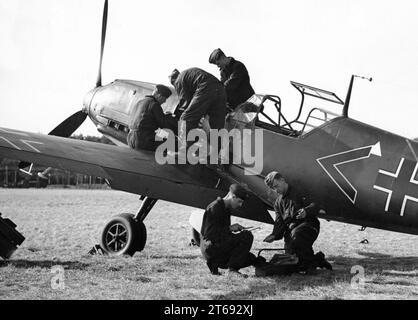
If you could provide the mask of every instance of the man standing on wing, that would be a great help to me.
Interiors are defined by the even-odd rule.
[[[171,84],[175,87],[180,101],[175,114],[180,117],[180,130],[179,134],[180,144],[180,148],[185,148],[194,143],[192,142],[187,145],[187,135],[190,130],[197,128],[201,119],[207,115],[209,116],[209,124],[211,129],[220,129],[224,128],[226,112],[226,95],[224,86],[215,76],[199,68],[190,68],[180,72],[176,68],[169,77]]]
[[[254,91],[250,83],[250,78],[247,70],[245,66],[242,62],[236,60],[232,57],[227,57],[222,50],[218,48],[212,52],[209,58],[209,63],[217,65],[219,67],[221,75],[221,81],[225,87],[227,98],[228,108],[235,109],[240,104],[244,102],[254,94]]]

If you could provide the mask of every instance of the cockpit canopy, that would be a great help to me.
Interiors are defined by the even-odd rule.
[[[331,120],[342,115],[344,103],[335,93],[303,84],[291,81],[291,84],[301,93],[301,103],[297,114],[295,118],[289,120],[289,115],[283,111],[280,97],[276,95],[271,95],[255,94],[244,103],[237,107],[231,118],[237,123],[241,123],[241,126],[250,127],[256,126],[290,136],[296,137],[304,134],[317,127],[318,127]],[[318,99],[328,105],[332,103],[335,110],[331,111],[322,107],[317,106],[311,107],[305,107],[306,96],[312,97]]]

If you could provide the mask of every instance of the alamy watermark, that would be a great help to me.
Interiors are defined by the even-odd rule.
[[[51,268],[51,273],[54,274],[54,275],[51,280],[51,288],[54,290],[64,290],[65,288],[65,271],[62,265],[56,265]]]
[[[351,288],[354,290],[360,290],[364,289],[365,285],[365,270],[363,266],[359,265],[356,265],[351,268],[350,273],[355,275],[351,278]]]
[[[179,122],[179,135],[178,139],[179,145],[178,149],[175,155],[170,154],[169,150],[176,150],[176,146],[177,140],[172,130],[163,129],[168,132],[168,137],[162,144],[157,147],[155,154],[155,159],[158,164],[208,164],[218,165],[235,164],[243,166],[245,175],[254,175],[261,174],[263,167],[263,129],[232,129],[228,131],[227,129],[213,129],[203,130],[198,128],[192,129],[186,134],[185,125]]]

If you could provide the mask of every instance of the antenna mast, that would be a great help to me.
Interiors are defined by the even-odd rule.
[[[352,90],[353,85],[355,77],[367,80],[372,81],[372,77],[368,78],[361,76],[356,75],[352,75],[350,81],[349,86],[346,97],[343,110],[343,115],[344,117],[348,117],[348,109],[349,107]]]

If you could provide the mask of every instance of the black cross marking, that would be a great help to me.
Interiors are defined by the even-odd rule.
[[[402,158],[401,159],[395,173],[380,170],[373,188],[380,191],[387,193],[387,199],[385,207],[385,212],[398,213],[404,217],[407,201],[410,200],[418,203],[418,180],[416,180],[417,176],[418,163]]]

